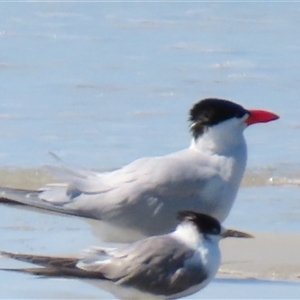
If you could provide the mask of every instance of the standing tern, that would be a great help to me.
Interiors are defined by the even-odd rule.
[[[103,173],[64,166],[48,166],[48,171],[65,184],[49,184],[35,191],[0,188],[0,196],[3,202],[17,203],[45,210],[87,218],[104,241],[117,242],[131,242],[147,236],[168,233],[176,227],[176,215],[179,210],[192,210],[213,216],[221,222],[227,217],[232,206],[245,170],[247,155],[247,148],[243,133],[246,127],[253,124],[272,121],[279,118],[276,114],[262,110],[248,110],[237,104],[226,100],[209,98],[197,102],[190,110],[190,128],[192,136],[192,141],[189,148],[165,156],[157,157],[141,158],[115,171]]]
[[[0,251],[0,255],[10,258],[30,263],[39,266],[31,268],[5,269],[0,270],[16,271],[46,277],[52,277],[75,278],[84,280],[88,283],[95,285],[111,293],[121,299],[173,299],[183,297],[194,293],[205,287],[215,276],[218,270],[221,259],[219,247],[219,239],[227,237],[238,237],[249,238],[254,237],[246,233],[234,230],[225,230],[216,219],[203,214],[190,211],[183,211],[178,214],[181,222],[173,232],[169,234],[147,238],[126,246],[108,249],[95,247],[87,250],[77,257],[58,257],[27,254],[20,254]]]

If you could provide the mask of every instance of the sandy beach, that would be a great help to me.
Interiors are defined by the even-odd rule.
[[[228,239],[221,241],[221,246],[223,261],[217,277],[222,278],[253,279],[272,280],[280,281],[284,280],[300,282],[300,234],[292,233],[254,233],[255,239]]]

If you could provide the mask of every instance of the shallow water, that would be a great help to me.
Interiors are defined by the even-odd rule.
[[[11,299],[60,299],[114,299],[111,295],[105,292],[99,293],[99,290],[85,283],[76,280],[54,279],[50,279],[33,278],[27,275],[6,273],[5,277],[7,281],[18,281],[18,290],[15,285],[11,286],[4,285],[1,281],[0,286],[1,290],[7,292],[3,295],[2,300],[8,297]],[[185,298],[186,299],[299,299],[300,284],[291,282],[277,282],[248,279],[250,280],[216,279],[199,293]]]
[[[277,282],[261,280],[257,280],[249,279],[245,280],[223,279],[215,279],[207,288],[202,291],[201,296],[202,299],[217,299],[215,298],[224,299],[284,299],[298,299],[300,290],[300,283],[284,282]],[[197,296],[191,296],[187,298],[193,299],[197,298]]]
[[[0,3],[0,43],[1,47],[0,68],[1,93],[0,114],[0,185],[34,189],[49,181],[49,176],[41,168],[43,164],[56,163],[47,152],[52,151],[69,164],[100,170],[114,169],[140,157],[166,154],[188,146],[190,139],[187,120],[189,107],[199,99],[210,96],[231,99],[249,108],[264,108],[279,114],[282,118],[275,122],[249,127],[245,133],[249,148],[248,168],[237,201],[225,225],[249,231],[296,232],[300,229],[299,187],[300,179],[299,141],[300,137],[299,66],[300,3],[167,3],[75,3],[39,3]],[[74,253],[97,242],[84,221],[73,218],[43,214],[2,205],[0,223],[0,244],[5,250],[64,254]],[[79,281],[50,280],[37,280],[25,275],[1,272],[0,298],[94,298],[108,295]],[[238,289],[238,298],[245,295],[252,298],[292,298],[299,293],[299,284],[216,281],[194,297],[213,298],[233,298]]]

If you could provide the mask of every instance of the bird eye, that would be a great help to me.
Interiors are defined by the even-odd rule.
[[[212,234],[217,235],[221,234],[220,233],[220,229],[216,227],[212,229]]]

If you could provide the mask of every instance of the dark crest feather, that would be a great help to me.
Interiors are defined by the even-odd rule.
[[[191,108],[190,113],[190,117],[189,119],[192,123],[191,129],[194,136],[196,138],[204,132],[207,127],[215,125],[221,122],[235,117],[238,118],[242,118],[248,111],[242,107],[242,106],[227,100],[220,99],[214,98],[207,98],[198,102]]]
[[[221,226],[218,220],[208,215],[192,211],[180,211],[178,214],[178,219],[181,221],[188,221],[194,223],[197,227],[199,231],[205,234],[212,234],[219,235],[221,232]]]

